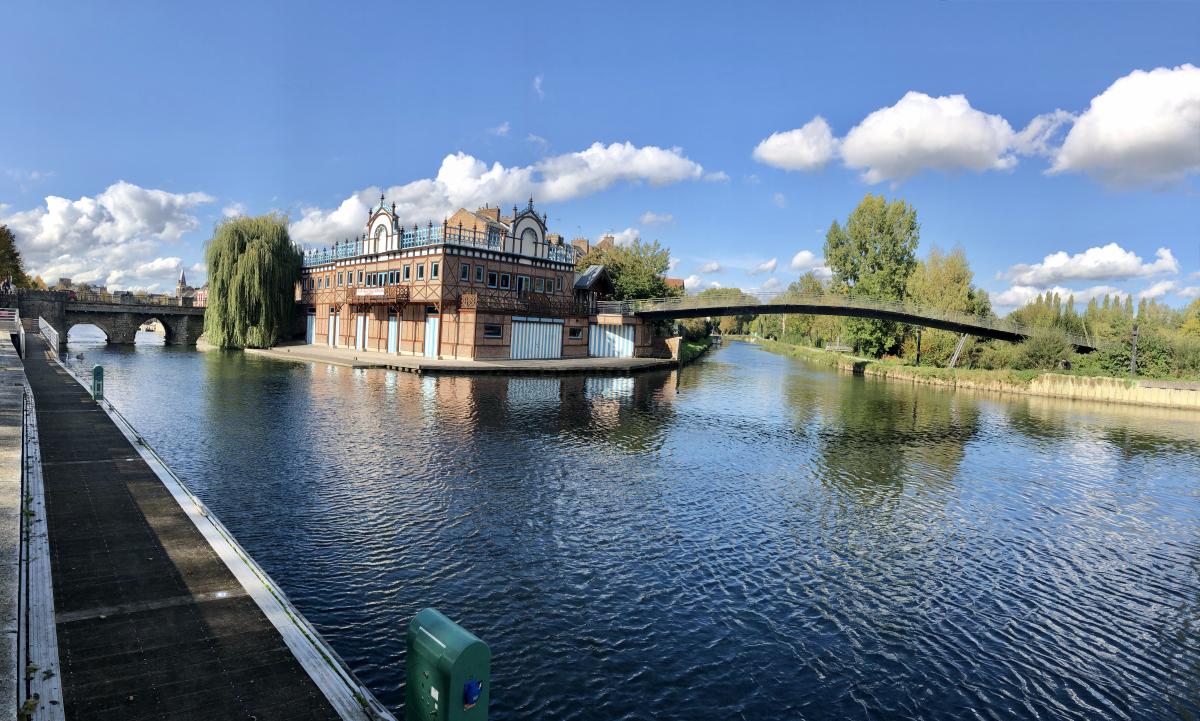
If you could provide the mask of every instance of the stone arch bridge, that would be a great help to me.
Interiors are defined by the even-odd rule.
[[[164,328],[166,343],[170,345],[194,345],[203,331],[205,307],[196,307],[170,299],[177,304],[148,302],[133,296],[91,295],[57,291],[38,291],[20,290],[17,294],[0,295],[0,307],[18,307],[21,319],[36,324],[38,317],[42,318],[59,334],[60,352],[64,351],[70,327],[81,324],[90,324],[102,329],[109,344],[133,344],[139,327],[150,320],[158,320]]]

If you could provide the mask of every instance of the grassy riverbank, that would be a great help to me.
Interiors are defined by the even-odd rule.
[[[1139,405],[1193,409],[1200,410],[1200,384],[1090,376],[1078,376],[1032,370],[1005,370],[955,369],[905,365],[898,362],[872,359],[769,340],[742,337],[738,339],[754,343],[771,352],[787,355],[859,375],[955,388]]]
[[[685,365],[695,360],[708,351],[710,346],[708,341],[693,341],[685,339],[681,341],[679,353],[679,361],[680,365]]]

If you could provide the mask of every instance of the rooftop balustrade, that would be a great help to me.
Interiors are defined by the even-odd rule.
[[[398,245],[389,242],[385,247],[373,248],[375,241],[364,237],[338,242],[327,248],[311,249],[303,251],[303,267],[310,267],[347,259],[395,250],[407,250],[433,246],[443,246],[448,245],[481,248],[497,251],[502,251],[505,236],[497,232],[444,224],[400,228]],[[575,247],[568,245],[546,245],[543,257],[550,260],[567,263],[575,263]]]

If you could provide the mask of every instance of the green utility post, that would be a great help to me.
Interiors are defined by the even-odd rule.
[[[490,695],[490,649],[484,642],[433,608],[425,608],[414,617],[407,631],[406,690],[405,721],[483,721],[487,720]]]
[[[93,397],[96,401],[100,401],[104,399],[104,375],[102,365],[94,365],[92,372],[92,393]]]

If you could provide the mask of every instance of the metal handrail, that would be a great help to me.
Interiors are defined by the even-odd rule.
[[[768,308],[773,305],[801,305],[895,313],[1026,337],[1034,334],[1037,330],[1014,321],[925,306],[905,301],[888,301],[830,293],[812,294],[800,294],[785,291],[773,292],[744,293],[740,296],[689,295],[681,297],[618,301],[602,301],[597,304],[599,312],[627,315],[653,313],[669,314],[675,311],[740,308]],[[1077,347],[1094,348],[1099,347],[1089,339],[1069,333],[1068,340]]]
[[[450,245],[502,250],[504,238],[514,239],[511,235],[461,226],[454,226],[444,222],[440,225],[428,224],[424,226],[402,227],[397,231],[399,242],[397,248],[368,250],[370,239],[363,237],[337,242],[328,247],[303,250],[302,267],[310,267],[345,259],[378,254],[392,250],[406,250],[431,246]],[[577,251],[573,245],[546,245],[546,259],[567,263],[575,263]]]
[[[197,307],[195,306],[185,306],[176,296],[141,296],[129,294],[121,294],[73,291],[73,296],[69,298],[69,302],[84,303],[98,303],[124,305],[145,305],[183,307]]]

